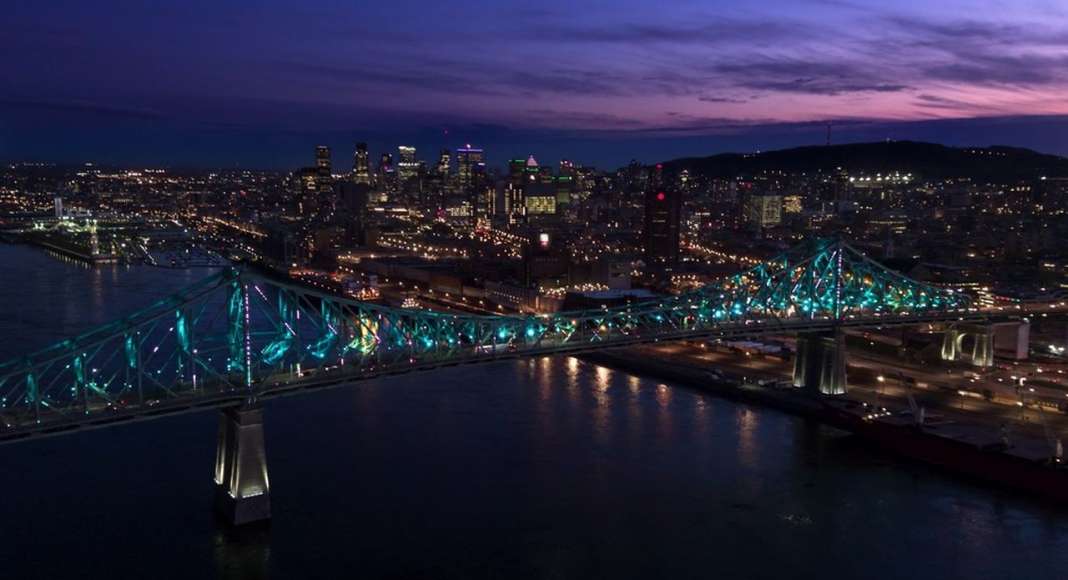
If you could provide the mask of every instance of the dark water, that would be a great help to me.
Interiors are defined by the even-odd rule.
[[[541,358],[371,381],[326,392],[271,402],[267,409],[267,439],[274,517],[269,529],[235,535],[218,526],[211,509],[216,416],[208,412],[0,447],[0,578],[775,578],[1064,578],[1068,572],[1068,512],[1015,495],[968,484],[871,453],[843,435],[797,418],[634,377],[567,358]],[[5,279],[0,286],[0,359],[118,316],[206,273],[146,269],[85,269],[25,247],[0,246]]]

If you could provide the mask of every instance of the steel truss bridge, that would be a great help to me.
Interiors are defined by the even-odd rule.
[[[810,241],[743,272],[691,292],[618,307],[540,315],[484,316],[400,309],[338,297],[242,268],[228,268],[130,315],[0,365],[0,443],[210,408],[252,407],[258,400],[349,383],[360,379],[447,366],[545,354],[572,353],[658,341],[827,331],[843,327],[872,327],[986,319],[966,295],[917,282],[881,266],[838,238]]]

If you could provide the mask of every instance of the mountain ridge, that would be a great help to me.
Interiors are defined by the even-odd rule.
[[[912,173],[923,179],[970,178],[987,181],[1010,181],[1048,177],[1068,177],[1068,158],[1038,152],[1025,148],[996,145],[984,147],[952,147],[935,143],[916,141],[882,141],[876,142],[801,147],[754,153],[723,153],[709,156],[679,158],[663,162],[663,167],[671,173],[686,169],[692,174],[708,177],[731,178],[772,170],[781,170],[791,173],[814,172],[832,172],[839,168],[849,172],[874,174],[895,172]]]

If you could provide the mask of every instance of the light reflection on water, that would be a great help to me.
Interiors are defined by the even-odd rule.
[[[236,534],[221,532],[211,515],[211,472],[216,424],[213,413],[199,413],[1,448],[0,557],[6,578],[370,577],[619,577],[820,577],[1057,578],[1068,563],[1068,527],[1065,512],[1012,495],[980,488],[878,456],[830,430],[768,409],[754,408],[565,357],[545,357],[401,376],[268,403],[266,430],[275,519],[268,529]],[[29,343],[47,342],[123,314],[206,272],[76,268],[29,249],[0,246],[0,258],[21,286],[0,285],[0,335],[25,337],[0,343],[2,359]]]

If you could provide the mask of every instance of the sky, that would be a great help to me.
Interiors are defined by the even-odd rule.
[[[833,142],[918,138],[955,145],[1018,145],[1068,155],[1068,3],[1061,0],[765,0],[754,2],[713,0],[371,1],[184,0],[180,2],[7,0],[0,27],[0,159],[179,166],[289,168],[310,163],[315,144],[331,145],[337,165],[348,165],[354,142],[367,141],[373,152],[411,143],[429,160],[440,147],[483,145],[491,162],[533,153],[547,163],[563,157],[611,168],[634,158],[646,162],[726,151],[749,151],[824,143],[829,122]]]

